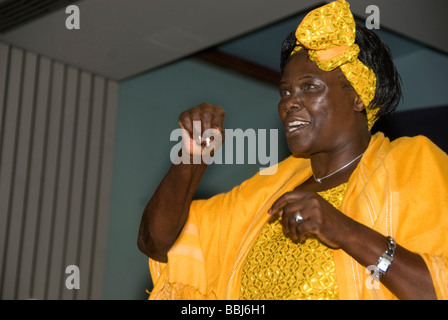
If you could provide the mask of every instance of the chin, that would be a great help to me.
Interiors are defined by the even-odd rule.
[[[311,153],[307,150],[309,150],[309,146],[306,146],[301,143],[300,143],[297,141],[292,141],[288,140],[287,143],[288,147],[290,151],[295,157],[308,158],[309,158]]]

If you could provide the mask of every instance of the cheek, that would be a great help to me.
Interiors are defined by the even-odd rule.
[[[304,104],[309,111],[316,126],[320,127],[325,124],[330,120],[332,112],[332,107],[324,97],[315,97],[305,100]]]
[[[281,119],[282,117],[282,116],[285,112],[284,113],[284,108],[282,103],[281,101],[278,103],[277,110],[280,117]]]
[[[347,117],[350,110],[351,110],[348,105],[343,98],[337,95],[328,94],[326,95],[311,97],[307,100],[307,104],[318,122],[322,122],[326,123],[331,122],[339,122]]]
[[[282,100],[280,100],[279,104],[278,102],[277,111],[279,116],[281,120],[281,121],[285,121],[284,120],[288,114],[286,110],[286,101]]]

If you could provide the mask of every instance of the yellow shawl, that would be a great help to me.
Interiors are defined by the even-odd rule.
[[[352,218],[383,234],[393,236],[399,245],[422,256],[428,267],[439,299],[448,299],[448,156],[425,137],[401,138],[391,142],[381,132],[373,136],[362,159],[349,180],[341,211]],[[149,259],[149,265],[154,286],[149,299],[239,299],[241,275],[245,259],[259,232],[269,218],[267,211],[276,199],[286,192],[292,190],[310,177],[312,173],[309,160],[292,157],[280,162],[276,175],[257,175],[226,193],[217,195],[207,200],[197,200],[192,203],[189,218],[180,236],[169,252],[167,265]],[[382,284],[378,290],[373,287],[367,270],[342,250],[333,250],[340,299],[396,299],[394,295]]]

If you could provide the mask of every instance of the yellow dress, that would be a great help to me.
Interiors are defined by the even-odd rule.
[[[241,300],[300,300],[304,299],[315,300],[319,299],[332,300],[338,300],[339,296],[332,250],[320,242],[315,238],[309,237],[304,244],[296,243],[284,235],[278,216],[273,216],[263,228],[248,256],[243,269],[241,292]],[[346,183],[339,186],[319,193],[324,199],[339,209],[347,186]]]
[[[240,300],[243,269],[248,256],[261,231],[271,217],[266,213],[276,199],[307,180],[312,174],[310,160],[291,156],[277,164],[276,173],[266,175],[258,173],[230,191],[205,200],[195,200],[191,205],[188,219],[178,239],[168,253],[168,263],[148,259],[153,285],[149,300],[175,299],[182,300],[205,299]],[[374,135],[360,162],[350,178],[340,209],[348,217],[386,236],[392,236],[399,245],[421,256],[428,267],[439,299],[448,299],[448,243],[447,239],[448,221],[448,155],[425,137],[401,138],[391,141],[379,132]],[[382,283],[379,289],[369,289],[366,284],[371,284],[370,273],[366,272],[366,267],[360,264],[343,250],[332,250],[336,273],[339,298],[345,300],[397,299]]]

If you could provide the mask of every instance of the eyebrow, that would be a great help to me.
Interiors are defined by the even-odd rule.
[[[319,77],[312,75],[306,75],[302,77],[297,79],[299,81],[310,78],[311,79],[316,79]],[[283,84],[287,84],[289,83],[283,80],[280,80],[279,85],[279,86]]]

